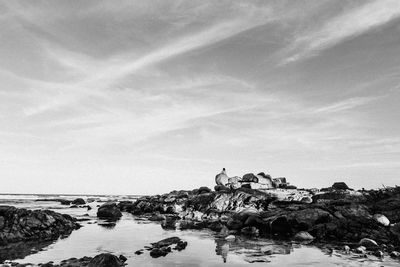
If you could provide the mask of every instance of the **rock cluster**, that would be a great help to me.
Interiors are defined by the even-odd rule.
[[[151,244],[152,246],[147,248],[150,252],[150,256],[154,258],[159,258],[157,257],[165,256],[173,251],[171,249],[175,250],[180,251],[185,249],[187,245],[187,242],[182,240],[178,237],[170,237]],[[172,245],[175,245],[175,247],[171,248]]]
[[[162,225],[172,228],[177,227],[181,229],[197,229],[208,228],[218,232],[227,227],[226,236],[230,234],[258,235],[271,237],[278,236],[290,237],[302,241],[326,242],[333,241],[339,241],[355,244],[364,238],[368,238],[376,241],[380,249],[384,250],[381,246],[391,244],[384,249],[389,252],[399,250],[400,243],[400,190],[391,191],[387,194],[380,194],[378,198],[374,192],[357,192],[353,190],[345,189],[342,183],[325,192],[318,193],[306,201],[283,201],[274,196],[263,191],[244,188],[233,189],[220,186],[218,191],[201,190],[183,191],[174,191],[168,194],[143,197],[134,202],[126,202],[118,204],[120,208],[136,215],[144,215],[162,221]],[[377,205],[377,203],[392,203],[388,205]]]
[[[74,229],[78,229],[80,226],[75,219],[68,215],[58,213],[48,210],[35,210],[33,211],[25,209],[20,209],[10,206],[0,206],[0,246],[20,241],[37,240],[50,240],[58,238],[60,236],[69,235]]]

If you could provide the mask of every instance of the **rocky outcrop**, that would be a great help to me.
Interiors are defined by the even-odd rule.
[[[399,211],[397,204],[391,204],[392,209],[375,205],[381,201],[385,203],[396,203],[400,198],[400,192],[387,194],[383,200],[381,195],[377,200],[374,192],[359,192],[341,189],[322,192],[315,195],[309,190],[274,189],[269,191],[244,188],[234,189],[217,186],[218,191],[211,192],[199,190],[185,191],[175,191],[167,194],[140,198],[135,202],[129,204],[130,211],[137,215],[152,216],[163,220],[162,226],[167,227],[185,229],[197,229],[208,228],[218,232],[225,227],[230,231],[237,234],[268,236],[281,236],[294,238],[311,239],[315,242],[338,241],[348,242],[354,244],[365,238],[374,239],[379,245],[390,244],[398,248],[400,244],[400,221],[396,215]],[[308,197],[307,201],[301,201]]]
[[[115,202],[108,202],[106,203],[105,203],[99,207],[97,213],[97,217],[105,219],[119,219],[122,215],[121,211],[118,208]]]
[[[33,211],[24,209],[20,209],[10,206],[0,206],[0,246],[21,241],[42,240],[40,241],[56,239],[60,236],[69,235],[74,229],[78,229],[80,226],[75,219],[68,215],[58,213],[48,210],[35,210]]]

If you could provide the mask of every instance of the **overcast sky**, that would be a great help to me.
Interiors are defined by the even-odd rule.
[[[354,1],[220,1],[151,1],[30,1],[0,1],[0,191],[15,193],[75,193],[146,194],[167,192],[176,189],[192,189],[202,185],[213,186],[215,174],[225,167],[230,176],[263,171],[275,177],[286,176],[291,183],[301,187],[326,187],[337,181],[344,181],[353,188],[368,188],[399,183],[400,155],[400,0]]]

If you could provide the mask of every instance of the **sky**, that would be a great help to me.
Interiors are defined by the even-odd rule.
[[[343,181],[353,188],[375,188],[399,184],[400,157],[400,0],[348,1],[323,0],[293,1],[214,1],[198,0],[94,1],[88,0],[66,1],[0,1],[0,193],[147,194],[165,193],[175,189],[191,189],[203,186],[214,187],[214,176],[225,167],[229,176],[264,172],[276,177],[286,177],[290,183],[302,187],[326,187],[337,181]]]

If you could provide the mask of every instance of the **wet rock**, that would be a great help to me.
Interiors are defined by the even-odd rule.
[[[81,198],[78,198],[74,200],[71,202],[71,204],[76,205],[82,205],[86,204],[85,200]]]
[[[259,236],[259,231],[256,227],[252,226],[249,226],[242,228],[241,231],[242,234],[248,236],[255,237]]]
[[[183,250],[187,247],[188,243],[185,241],[180,240],[176,245],[174,248],[174,250],[178,250],[179,251]]]
[[[108,202],[106,203],[105,203],[99,207],[97,213],[97,217],[101,218],[118,219],[122,216],[122,214],[118,208],[115,202]]]
[[[356,248],[355,251],[356,253],[361,254],[365,254],[366,252],[366,247],[364,246],[360,246]]]
[[[171,248],[169,247],[163,247],[159,248],[153,248],[150,252],[150,256],[154,258],[159,258],[157,257],[166,256],[170,251],[171,253]]]
[[[68,215],[65,215],[48,210],[33,210],[20,209],[10,206],[0,206],[0,221],[1,225],[0,238],[0,245],[22,241],[33,240],[52,240],[64,235],[69,235],[74,229],[78,229],[80,226],[75,219]]]
[[[294,237],[295,240],[302,241],[310,241],[314,239],[314,237],[309,233],[305,231],[300,231],[302,232],[298,232]]]
[[[187,242],[186,241],[182,241],[180,238],[176,237],[170,237],[151,244],[153,246],[149,248],[151,257],[156,258],[163,256],[165,256],[172,251],[170,246],[175,244],[174,250],[180,251],[186,248],[187,244]]]
[[[373,248],[378,247],[378,246],[377,242],[372,239],[366,238],[362,238],[364,239],[361,239],[359,243],[360,245],[365,247],[368,248]]]
[[[388,226],[390,225],[390,221],[389,220],[385,215],[380,214],[376,214],[373,216],[375,221],[384,226]]]
[[[233,241],[237,238],[233,235],[227,235],[229,236],[225,237],[225,240],[229,241]]]
[[[136,256],[137,255],[139,255],[143,254],[143,249],[135,251]]]
[[[396,251],[392,251],[390,254],[390,257],[395,258],[399,258],[400,256],[400,252]]]
[[[116,256],[109,253],[103,253],[96,256],[92,259],[90,261],[88,265],[90,267],[116,267],[123,266],[123,262]]]
[[[155,214],[154,214],[148,218],[148,220],[153,221],[161,221],[166,220],[166,216],[158,213],[157,213]]]

